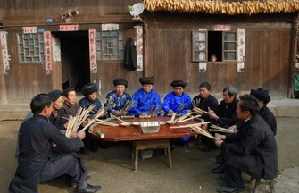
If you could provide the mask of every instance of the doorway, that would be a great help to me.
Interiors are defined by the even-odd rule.
[[[61,50],[62,76],[62,89],[71,88],[76,88],[77,93],[81,93],[81,88],[86,84],[90,82],[90,78],[89,55],[88,32],[89,31],[69,31],[65,32],[54,32],[55,37],[60,38]]]

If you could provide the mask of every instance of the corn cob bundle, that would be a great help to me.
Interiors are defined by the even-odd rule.
[[[96,123],[109,126],[119,126],[119,124],[111,122],[109,122],[97,119],[96,122]]]
[[[175,129],[186,128],[190,127],[190,128],[194,126],[198,126],[201,127],[205,126],[210,122],[202,122],[198,123],[190,124],[175,126],[171,126],[170,129]]]
[[[70,115],[69,120],[66,131],[65,135],[67,136],[65,137],[70,137],[76,134],[78,130],[80,125],[85,121],[87,120],[88,115],[92,110],[94,107],[94,105],[90,105],[87,109],[84,109],[80,107],[77,113],[74,117]]]
[[[209,138],[214,139],[214,136],[213,136],[207,131],[196,125],[195,126],[191,126],[191,130],[197,132],[197,133],[205,136]]]
[[[115,105],[113,99],[113,97],[109,97],[111,98],[107,99],[107,104],[104,108],[105,112],[106,111],[111,108]]]
[[[127,101],[125,106],[122,108],[120,112],[128,112],[130,108],[131,108],[137,103],[133,100],[129,101]]]
[[[197,12],[210,13],[214,14],[216,13],[233,15],[236,14],[249,14],[264,13],[291,12],[295,12],[299,11],[299,4],[298,0],[287,0],[289,1],[281,0],[267,0],[262,2],[260,1],[253,1],[233,2],[224,2],[221,0],[216,1],[208,0],[188,0],[190,1],[182,0],[144,0],[144,3],[147,10],[152,11],[159,11],[161,10],[173,12]]]
[[[179,117],[178,122],[183,121],[185,119],[190,115],[191,115],[191,113],[187,113],[183,115],[184,116]]]
[[[209,127],[212,128],[208,130],[216,132],[231,133],[235,133],[233,131],[226,129],[223,128],[213,124]]]
[[[201,115],[195,115],[197,116],[192,116],[189,118],[179,121],[177,122],[186,122],[192,120],[196,118],[201,117]]]
[[[97,113],[89,120],[87,124],[82,130],[86,130],[89,126],[95,122],[96,122],[96,121],[99,117],[103,116],[105,112],[104,108],[100,108],[102,109],[99,109]]]

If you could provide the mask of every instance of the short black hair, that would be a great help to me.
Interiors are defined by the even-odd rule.
[[[38,94],[37,96],[33,97],[30,103],[30,107],[33,114],[37,114],[42,112],[45,108],[45,107],[49,107],[52,103],[52,99],[49,95],[45,94]]]
[[[225,87],[224,89],[223,87],[223,92],[227,92],[226,91],[228,92],[228,96],[237,96],[237,89],[233,87]]]
[[[205,88],[209,90],[211,90],[211,85],[207,82],[202,82],[199,87],[200,88]]]
[[[240,106],[239,106],[242,112],[243,111],[249,111],[253,117],[259,113],[260,109],[258,102],[258,100],[254,97],[250,95],[247,94],[239,97],[240,99]]]

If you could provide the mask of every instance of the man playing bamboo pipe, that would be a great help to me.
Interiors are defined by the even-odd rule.
[[[49,181],[62,175],[65,174],[69,175],[72,179],[74,183],[78,184],[76,192],[79,193],[89,193],[96,192],[102,187],[98,186],[93,186],[86,183],[87,170],[81,162],[80,158],[73,153],[74,151],[83,146],[81,139],[85,138],[85,131],[79,131],[77,135],[72,138],[68,138],[64,135],[51,123],[48,120],[53,111],[53,103],[50,97],[45,94],[39,94],[32,99],[30,105],[31,110],[34,116],[25,121],[21,125],[19,135],[19,145],[20,153],[18,157],[18,167],[14,177],[9,187],[9,193],[38,193],[37,187],[39,183]],[[60,147],[64,154],[55,154],[53,151],[53,143]]]
[[[238,100],[237,97],[237,89],[233,87],[225,87],[223,90],[223,99],[220,103],[218,107],[218,113],[217,115],[214,111],[210,109],[208,112],[209,118],[214,121],[211,122],[218,125],[221,127],[227,128],[231,126],[236,124],[238,119],[237,120],[237,116],[236,112]]]
[[[217,114],[218,112],[218,101],[215,97],[211,95],[212,89],[211,85],[207,82],[204,82],[200,84],[199,89],[199,95],[194,97],[193,99],[195,106],[207,112],[210,110],[211,110]],[[201,135],[202,143],[199,147],[202,151],[209,151],[210,149],[215,147],[212,139],[202,136]],[[206,121],[212,121],[207,113],[204,114],[202,114],[202,118]]]
[[[109,106],[108,107],[110,108],[107,109],[108,113],[112,113],[112,114],[117,116],[126,115],[127,113],[127,111],[122,111],[123,109],[126,105],[128,103],[132,100],[131,99],[130,95],[126,92],[126,88],[128,87],[128,81],[124,79],[115,79],[114,81],[113,79],[113,84],[115,88],[115,89],[111,91],[107,94],[106,99],[105,107]]]
[[[97,97],[97,92],[98,90],[96,84],[92,83],[89,83],[85,85],[84,86],[82,89],[82,93],[85,97],[84,96],[81,100],[80,98],[79,104],[82,108],[87,109],[89,106],[94,105],[94,106],[93,110],[89,113],[88,118],[90,118],[94,116],[102,106],[100,101]]]
[[[150,110],[154,110],[153,111],[161,106],[161,99],[158,93],[153,89],[154,87],[154,77],[143,77],[138,79],[142,86],[142,87],[135,92],[132,98],[136,103],[135,104],[130,110],[129,113],[133,115],[147,114]]]
[[[191,101],[191,97],[187,94],[184,91],[187,85],[187,84],[185,81],[181,80],[173,80],[170,85],[173,89],[173,91],[169,93],[169,94],[165,96],[163,102],[162,107],[165,113],[168,114],[172,115],[174,113],[186,114],[187,110],[189,110],[192,104]],[[179,139],[181,139],[185,142],[189,140],[190,137],[183,137]]]
[[[168,114],[177,113],[186,114],[187,110],[189,110],[191,106],[191,97],[187,94],[184,91],[187,85],[187,83],[182,80],[173,80],[170,85],[173,89],[174,90],[164,97],[164,101],[162,105],[162,107],[165,113]]]
[[[258,113],[259,109],[258,101],[253,96],[245,95],[240,97],[237,107],[237,113],[238,119],[242,121],[238,133],[220,136],[214,140],[216,146],[220,148],[225,171],[226,186],[217,189],[218,192],[234,192],[243,189],[244,183],[241,174],[242,171],[248,174],[255,179],[259,179],[263,178],[266,180],[272,180],[277,177],[278,164],[277,157],[277,145],[276,140],[269,126]]]

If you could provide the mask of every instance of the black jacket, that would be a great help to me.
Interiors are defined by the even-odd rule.
[[[126,47],[125,48],[124,63],[126,68],[128,68],[128,69],[133,71],[137,69],[137,54],[136,45],[135,47],[134,42],[132,38],[130,36],[127,41]]]
[[[277,145],[276,140],[269,126],[263,119],[260,115],[256,115],[246,122],[243,122],[238,133],[228,135],[226,140],[231,142],[223,142],[221,145],[222,150],[230,154],[229,158],[225,163],[230,165],[245,172],[255,178],[260,178],[262,177],[266,180],[271,180],[277,177],[278,166],[277,149]]]
[[[225,103],[224,100],[221,101],[218,108],[219,109],[219,113],[217,114],[219,117],[218,122],[219,126],[224,127],[229,127],[236,124],[238,119],[237,116],[236,110],[237,108],[238,99],[236,98],[231,102],[233,103]]]
[[[48,122],[47,118],[43,116],[39,115],[34,115],[33,117],[25,121],[21,125],[19,135],[19,146],[20,152],[18,158],[18,167],[14,178],[11,183],[10,188],[10,192],[17,193],[37,193],[37,185],[39,184],[40,180],[41,171],[48,161],[55,158],[56,156],[53,152],[53,142],[65,153],[70,153],[76,150],[84,145],[80,138],[68,138],[63,135],[52,123]]]
[[[260,111],[260,114],[265,121],[267,122],[274,134],[274,136],[276,135],[277,131],[277,122],[275,117],[272,112],[271,112],[267,106],[263,106]]]
[[[205,111],[208,111],[208,107],[209,108],[215,112],[217,115],[218,113],[218,101],[214,96],[210,95],[206,98],[204,98],[199,95],[193,98],[194,101],[199,101],[199,105],[197,107]],[[206,120],[210,120],[208,115],[203,113],[202,118]]]

